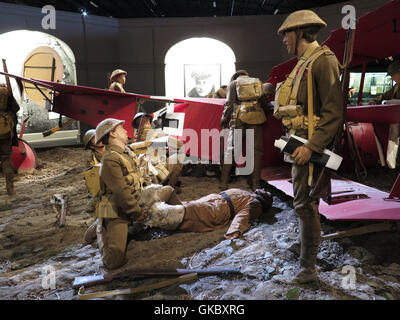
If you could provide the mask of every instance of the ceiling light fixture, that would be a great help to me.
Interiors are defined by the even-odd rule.
[[[277,9],[274,11],[274,15],[278,14],[279,10],[280,9]]]
[[[91,1],[90,0],[90,4],[96,8],[98,8],[98,5]]]
[[[216,1],[213,1],[213,7],[216,8]]]

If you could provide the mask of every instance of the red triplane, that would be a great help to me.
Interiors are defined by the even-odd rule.
[[[173,103],[173,107],[167,108],[163,128],[167,133],[175,136],[185,144],[187,155],[219,163],[219,135],[202,137],[201,130],[221,130],[219,122],[225,99],[189,98],[173,98],[125,93],[87,87],[70,85],[26,78],[0,72],[15,79],[22,89],[22,81],[30,83],[39,88],[43,87],[53,90],[52,111],[94,127],[102,120],[109,117],[126,120],[125,127],[129,136],[133,136],[131,123],[139,105],[148,100]],[[378,145],[386,155],[389,125],[393,123],[400,123],[400,104],[368,106],[360,106],[367,63],[400,54],[400,0],[395,0],[359,18],[356,27],[352,62],[351,67],[362,66],[362,74],[357,107],[347,107],[347,129],[354,139],[353,147],[358,150],[360,162],[366,167],[376,164],[379,158]],[[389,194],[366,186],[359,183],[335,177],[332,181],[332,200],[330,204],[321,200],[319,212],[330,220],[381,221],[380,223],[354,230],[353,234],[394,229],[400,220],[400,174]],[[288,168],[284,163],[280,150],[274,147],[274,141],[284,134],[280,121],[273,118],[271,110],[264,128],[264,151],[262,179],[292,196],[292,186],[289,179]],[[20,146],[13,149],[13,164],[20,170],[36,167],[36,158],[33,149],[23,140],[21,133]],[[333,31],[328,39],[323,44],[328,46],[337,56],[340,62],[343,58],[347,32],[342,28]],[[297,62],[297,57],[274,67],[267,81],[275,84],[284,80]],[[342,169],[350,167],[352,163],[344,148]],[[185,129],[197,133],[198,141],[195,145],[185,133]],[[341,233],[324,237],[326,238],[340,237]],[[207,144],[209,148],[204,155],[204,148]],[[370,39],[375,39],[372,46]],[[344,234],[351,235],[352,231]]]

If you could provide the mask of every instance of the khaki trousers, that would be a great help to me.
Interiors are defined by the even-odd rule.
[[[103,263],[106,268],[111,269],[115,269],[121,267],[125,262],[125,257],[127,245],[128,227],[130,221],[120,218],[112,219],[103,219],[103,227],[101,233],[98,237],[102,236],[104,245],[101,251]]]
[[[316,259],[318,252],[321,228],[318,208],[319,204],[319,200],[312,199],[309,195],[311,189],[308,185],[308,164],[302,165],[292,164],[292,176],[294,196],[293,202],[294,208],[299,218],[300,226],[300,240],[301,244],[300,265],[305,268],[315,268]],[[314,184],[322,169],[314,166]]]
[[[233,142],[234,140],[234,129],[242,129],[242,151],[246,150],[244,149],[246,138],[246,129],[254,129],[254,158],[249,158],[250,161],[254,161],[254,167],[252,175],[253,191],[259,187],[259,180],[261,172],[262,167],[263,145],[263,125],[251,125],[243,123],[239,126],[230,130],[229,135],[227,139],[227,147],[224,153],[224,161],[222,168],[221,176],[221,180],[222,184],[227,184],[229,180],[229,174],[231,170],[233,164],[234,158],[234,153],[235,147]],[[225,163],[227,159],[232,159],[231,163]]]

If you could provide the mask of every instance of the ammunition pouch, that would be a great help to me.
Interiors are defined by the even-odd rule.
[[[95,211],[96,215],[99,219],[106,218],[119,218],[118,212],[118,208],[116,204],[112,199],[111,201],[112,195],[110,194],[106,194],[101,197],[101,200],[96,203],[96,207]]]
[[[14,119],[13,118],[9,112],[4,111],[0,111],[0,136],[7,136],[11,134],[14,129],[15,125]]]
[[[263,124],[266,120],[266,118],[265,114],[258,101],[254,100],[252,101],[243,101],[237,106],[238,110],[238,119],[242,122],[248,124],[256,125]]]
[[[303,110],[301,105],[288,105],[286,106],[281,106],[277,108],[274,114],[275,118],[282,119],[282,123],[288,130],[293,132],[301,130],[308,131],[308,117],[303,114]],[[318,122],[321,118],[313,114],[313,119],[314,127],[318,127]]]
[[[155,167],[157,171],[157,177],[161,183],[167,180],[170,174],[170,173],[167,169],[164,164],[160,163],[158,163]]]
[[[101,191],[100,180],[100,174],[101,164],[97,164],[86,170],[84,173],[85,182],[89,192],[93,197],[100,197],[102,193]]]

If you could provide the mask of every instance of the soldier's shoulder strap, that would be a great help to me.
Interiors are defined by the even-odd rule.
[[[134,171],[134,170],[132,165],[129,160],[126,159],[123,154],[121,154],[115,151],[109,151],[113,154],[116,154],[121,160],[126,168],[129,174],[130,173]]]

